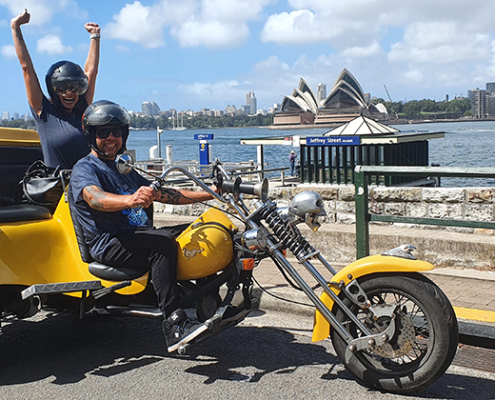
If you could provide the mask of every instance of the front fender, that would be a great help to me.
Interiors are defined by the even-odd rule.
[[[350,264],[341,270],[333,277],[332,281],[337,282],[343,281],[345,285],[354,279],[364,276],[377,273],[421,272],[431,270],[435,267],[429,262],[418,260],[412,260],[393,256],[375,255],[362,258]],[[323,340],[329,337],[331,327],[328,322],[318,310],[316,310],[313,330],[312,341],[318,341]],[[326,292],[323,292],[320,299],[329,310],[332,310],[334,302]],[[339,288],[331,287],[331,290],[338,294],[340,293]]]

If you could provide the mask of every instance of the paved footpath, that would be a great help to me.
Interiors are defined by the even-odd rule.
[[[438,268],[424,274],[442,289],[451,302],[458,318],[461,333],[488,338],[495,339],[495,272],[451,268]],[[268,293],[300,303],[310,303],[303,293],[292,288],[271,260],[263,260],[255,270],[253,274],[258,284],[264,288]],[[260,308],[273,308],[296,313],[313,313],[313,309],[294,303],[283,302],[268,295],[262,294]],[[295,258],[289,259],[303,278],[313,286],[314,279],[310,277],[309,273],[299,264]],[[343,265],[331,265],[337,271],[344,267]],[[331,275],[329,274],[325,278],[330,279]]]

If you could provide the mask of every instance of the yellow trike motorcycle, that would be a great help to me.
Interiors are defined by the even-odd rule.
[[[216,183],[222,186],[222,196],[212,192],[207,185],[180,167],[171,167],[155,179],[154,185],[167,185],[167,176],[178,171],[213,196],[219,203],[203,213],[178,236],[178,279],[182,296],[182,307],[193,311],[207,328],[200,341],[242,321],[252,308],[253,275],[260,261],[269,258],[305,294],[316,308],[313,341],[330,338],[340,359],[362,385],[397,393],[409,393],[426,387],[442,376],[453,360],[457,346],[458,334],[456,317],[448,299],[438,287],[421,273],[434,268],[431,264],[415,259],[408,246],[355,261],[337,273],[303,235],[297,225],[305,222],[314,232],[320,227],[318,220],[324,213],[322,201],[317,193],[310,191],[300,193],[293,198],[290,207],[281,208],[267,197],[268,185],[266,180],[259,183],[243,182],[240,177],[232,178],[218,161],[214,167]],[[49,207],[9,200],[8,192],[22,176],[21,172],[39,156],[39,143],[34,135],[26,131],[0,132],[0,205],[0,308],[2,321],[28,318],[44,308],[76,311],[82,319],[95,314],[121,314],[161,318],[148,273],[142,277],[139,268],[117,269],[92,261],[79,227],[71,218],[70,206],[63,195],[57,203]],[[291,252],[300,265],[308,271],[323,293],[318,296],[313,283],[305,281],[285,256]],[[135,167],[129,157],[125,155],[117,159],[117,166],[123,174]],[[183,355],[193,343],[189,343],[178,349]],[[333,276],[329,281],[324,276],[329,274]],[[238,223],[232,223],[234,214]]]

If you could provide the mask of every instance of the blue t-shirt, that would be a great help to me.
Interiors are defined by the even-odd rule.
[[[86,242],[90,249],[91,256],[97,260],[101,258],[108,242],[118,234],[134,230],[139,226],[152,226],[144,208],[139,207],[130,208],[115,212],[103,212],[91,208],[83,198],[82,192],[85,187],[94,185],[100,187],[103,191],[119,195],[133,194],[140,186],[149,186],[151,182],[134,171],[125,175],[117,171],[115,161],[103,160],[91,154],[78,161],[72,171],[69,188],[69,194],[72,205],[72,209],[82,226]]]
[[[42,110],[40,116],[31,108],[41,142],[45,164],[50,167],[55,168],[59,165],[61,169],[71,169],[79,159],[87,155],[90,151],[89,145],[84,135],[82,127],[82,118],[84,111],[88,104],[85,98],[72,112],[65,112],[60,108],[56,107],[43,95],[42,106]]]

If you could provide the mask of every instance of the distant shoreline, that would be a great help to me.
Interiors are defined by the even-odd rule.
[[[397,120],[379,121],[386,125],[412,125],[417,124],[440,123],[467,122],[480,122],[495,121],[495,118],[473,119],[461,118],[463,119],[444,119],[428,120],[430,119],[422,120]],[[324,128],[330,129],[332,128],[336,128],[345,124],[346,123],[336,123],[332,124],[308,125],[272,126],[262,127],[272,130],[289,130]]]
[[[276,126],[272,125],[268,126],[253,126],[231,127],[194,128],[187,128],[183,131],[191,130],[214,129],[212,130],[235,128],[241,129],[246,128],[255,128],[273,130],[290,130],[313,129],[328,129],[337,128],[345,123],[333,123],[335,124],[307,125],[298,125]],[[382,121],[383,124],[388,125],[412,125],[419,124],[442,123],[467,122],[484,122],[495,121],[495,118],[473,119],[462,118],[460,119],[444,119],[428,120],[430,119],[422,120],[394,120]],[[130,131],[153,131],[157,129],[136,128],[130,127]],[[175,131],[171,129],[165,129],[163,131],[171,131]]]

